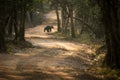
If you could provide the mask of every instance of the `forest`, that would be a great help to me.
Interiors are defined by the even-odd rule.
[[[120,80],[120,41],[120,0],[0,0],[0,80]]]

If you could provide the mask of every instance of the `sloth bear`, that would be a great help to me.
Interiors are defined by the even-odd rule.
[[[47,32],[51,32],[54,27],[52,26],[47,26],[44,28],[44,32],[47,31]]]

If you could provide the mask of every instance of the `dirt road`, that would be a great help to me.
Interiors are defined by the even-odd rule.
[[[5,55],[6,54],[0,54],[0,80],[100,80],[88,73],[86,71],[92,63],[88,55],[95,52],[92,50],[91,50],[90,46],[83,44],[62,40],[61,37],[57,37],[57,38],[45,32],[43,32],[43,28],[48,24],[49,25],[54,25],[55,29],[51,32],[55,32],[57,30],[56,27],[56,21],[55,12],[53,11],[49,12],[51,13],[46,14],[46,18],[48,18],[48,21],[43,23],[42,25],[39,25],[33,28],[30,28],[26,29],[26,40],[32,43],[34,47],[33,48],[29,48],[16,52],[18,53],[13,54],[9,54]]]

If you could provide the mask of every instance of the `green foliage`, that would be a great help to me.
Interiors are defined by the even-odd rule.
[[[9,37],[13,35],[14,32],[15,34],[15,39],[18,40],[24,40],[22,41],[26,40],[24,38],[25,25],[26,17],[26,12],[32,9],[31,8],[30,6],[33,6],[31,5],[34,0],[0,0],[0,29],[1,29],[0,31],[0,35],[2,39],[0,43],[0,47],[1,49],[4,45],[5,46],[6,43],[4,42],[6,41],[5,38],[6,35]],[[10,48],[13,46],[9,46]]]
[[[97,69],[98,73],[98,74],[103,75],[105,80],[120,80],[120,71],[118,70],[113,70],[106,68],[99,68]]]

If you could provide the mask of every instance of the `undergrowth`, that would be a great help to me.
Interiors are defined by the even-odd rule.
[[[76,38],[72,38],[70,34],[63,34],[59,32],[56,32],[51,34],[55,36],[58,37],[56,36],[64,37],[65,40],[73,41],[87,44],[102,44],[103,42],[102,43],[103,39],[94,39],[90,36],[89,35],[89,34],[76,35]]]
[[[110,69],[106,67],[103,67],[103,61],[106,53],[106,49],[105,44],[103,41],[105,40],[103,39],[93,39],[89,36],[86,34],[84,34],[80,36],[76,35],[78,36],[75,38],[71,38],[71,36],[69,35],[65,35],[61,33],[57,32],[52,34],[55,36],[63,36],[65,40],[77,42],[84,44],[87,44],[91,46],[96,50],[96,54],[93,60],[93,66],[91,66],[88,70],[89,73],[96,75],[96,77],[98,77],[102,79],[103,80],[120,80],[120,70]]]
[[[27,48],[33,47],[31,43],[27,41],[9,41],[5,42],[7,43],[6,47],[7,45],[7,52],[9,53],[13,53],[19,51],[17,50],[21,50]]]

